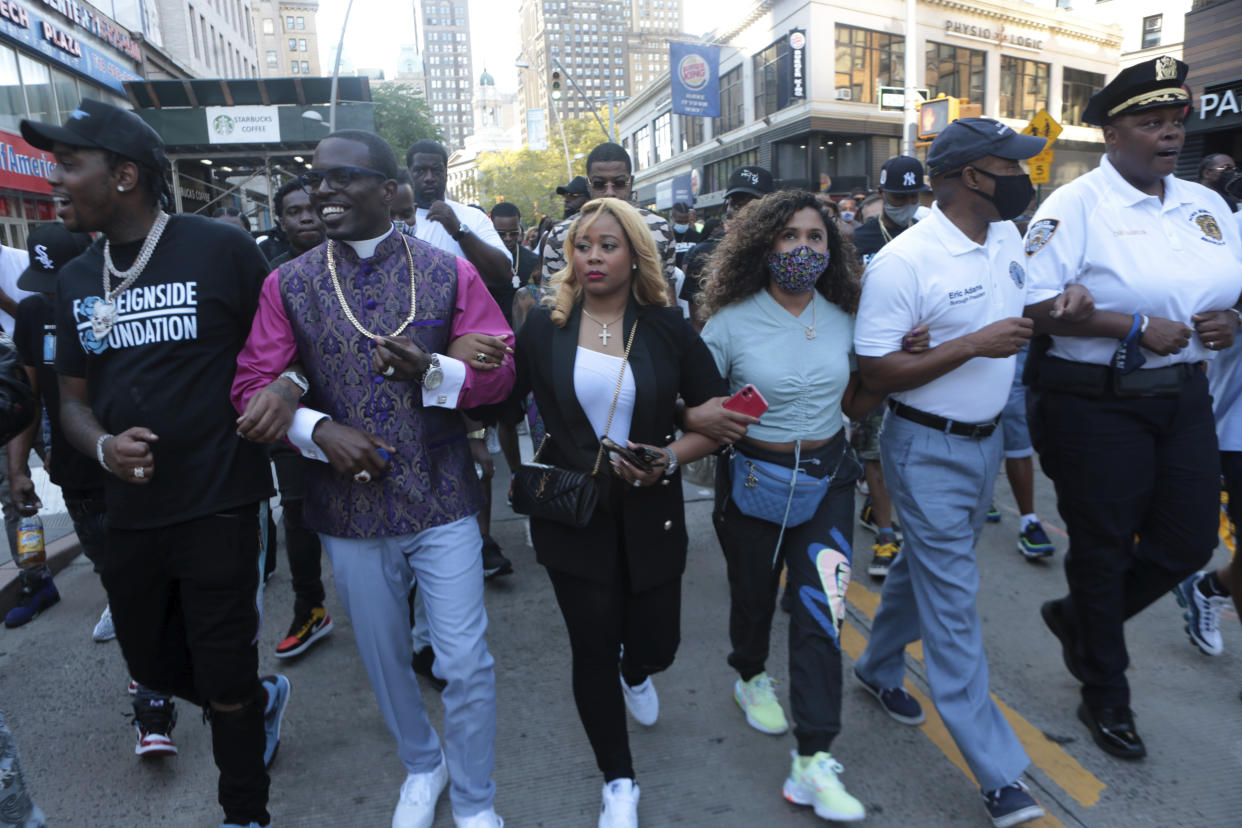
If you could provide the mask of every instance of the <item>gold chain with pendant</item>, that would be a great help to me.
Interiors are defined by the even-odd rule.
[[[327,266],[334,289],[342,310],[349,322],[361,333],[369,339],[374,339],[377,335],[364,328],[353,313],[347,301],[338,277],[334,256],[334,240],[328,240],[325,253],[327,261]],[[411,305],[409,313],[404,322],[389,336],[397,336],[413,322],[416,316],[416,277],[412,257],[412,252],[404,234],[399,234],[406,249],[410,275],[410,283]]]

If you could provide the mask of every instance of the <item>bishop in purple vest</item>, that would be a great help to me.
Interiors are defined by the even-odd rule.
[[[396,190],[397,161],[388,145],[373,134],[345,129],[323,138],[302,181],[323,219],[329,240],[279,267],[265,281],[250,336],[239,358],[232,398],[239,411],[273,382],[308,386],[286,436],[306,456],[323,461],[307,474],[304,519],[319,534],[333,566],[336,586],[354,628],[364,666],[407,773],[393,817],[393,828],[430,827],[439,795],[448,783],[457,826],[499,828],[503,823],[493,810],[495,691],[493,660],[486,647],[480,536],[475,516],[483,501],[459,409],[503,401],[513,385],[513,363],[453,358],[454,342],[470,334],[513,337],[476,269],[468,262],[393,229],[388,210]],[[445,680],[444,748],[428,719],[411,665],[408,594],[415,578],[426,605],[437,673]],[[289,377],[287,367],[300,364],[306,375]]]

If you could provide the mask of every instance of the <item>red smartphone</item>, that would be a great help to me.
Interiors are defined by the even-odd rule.
[[[769,405],[758,390],[752,384],[747,384],[734,395],[722,404],[724,408],[758,418],[768,409]]]

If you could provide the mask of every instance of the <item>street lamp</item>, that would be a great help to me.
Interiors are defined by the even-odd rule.
[[[336,117],[340,66],[343,48],[343,43],[350,13],[353,5],[353,0],[349,0],[344,19],[342,23],[342,29],[338,44],[331,81],[330,94],[329,123],[328,121],[329,133],[336,132]]]

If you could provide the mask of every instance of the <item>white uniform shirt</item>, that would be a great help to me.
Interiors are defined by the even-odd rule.
[[[881,357],[900,350],[903,336],[917,326],[928,325],[932,347],[976,331],[1001,319],[1021,316],[1026,302],[1026,279],[1021,239],[1013,222],[992,222],[983,246],[968,239],[935,204],[929,215],[884,246],[871,260],[865,272],[861,300],[855,327],[855,349],[858,356]],[[920,410],[961,422],[980,423],[993,420],[1006,404],[1015,369],[1013,357],[999,359],[978,357],[918,388],[891,394],[892,398]]]
[[[484,242],[504,252],[508,260],[512,265],[512,254],[499,237],[489,216],[483,212],[474,208],[445,198],[445,203],[451,208],[459,221]],[[467,258],[460,245],[440,222],[427,219],[428,209],[417,207],[414,231],[415,237],[445,251],[462,258]]]
[[[1124,180],[1105,156],[1098,167],[1056,190],[1037,211],[1027,231],[1025,248],[1031,281],[1030,305],[1057,296],[1069,283],[1080,283],[1093,294],[1095,308],[1127,314],[1138,313],[1182,322],[1194,328],[1191,318],[1196,313],[1233,307],[1242,295],[1242,239],[1222,196],[1205,187],[1167,175],[1164,201],[1140,191]],[[1109,364],[1120,342],[1108,337],[1054,337],[1050,355],[1082,363]],[[1217,355],[1193,335],[1189,346],[1177,354],[1162,357],[1145,350],[1145,369],[1212,359]]]

